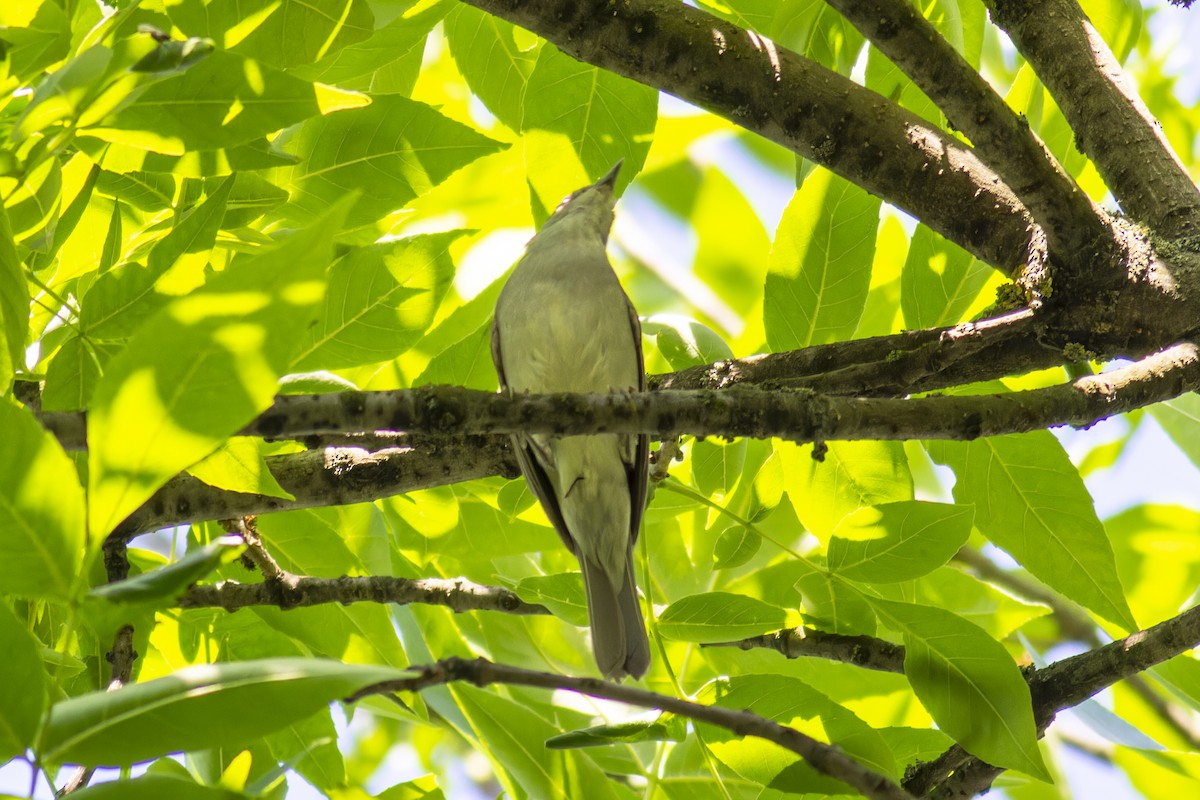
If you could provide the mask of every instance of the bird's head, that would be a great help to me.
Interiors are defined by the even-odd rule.
[[[613,222],[614,188],[623,160],[619,160],[606,175],[596,182],[577,190],[565,198],[543,226],[542,231],[568,220],[575,224],[586,225],[599,231],[601,238],[606,241]]]

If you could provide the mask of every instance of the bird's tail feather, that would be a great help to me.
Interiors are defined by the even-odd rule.
[[[619,581],[612,581],[602,566],[585,557],[580,559],[585,584],[594,655],[602,674],[607,678],[619,680],[628,675],[638,679],[646,672],[650,661],[649,644],[644,621],[639,605],[630,548],[625,555],[624,574]],[[620,591],[614,591],[613,583],[619,583]]]

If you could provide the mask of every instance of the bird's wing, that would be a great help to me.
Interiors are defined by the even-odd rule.
[[[558,534],[571,553],[578,556],[578,552],[561,511],[553,485],[541,463],[543,459],[548,463],[551,459],[550,454],[538,446],[536,441],[529,435],[521,433],[512,437],[515,454],[522,474]],[[491,351],[502,391],[511,395],[505,376],[499,326],[494,318],[491,334]],[[642,356],[638,347],[639,361]]]
[[[649,435],[637,435],[632,464],[627,464],[627,469],[632,506],[630,515],[631,537],[631,544],[636,542],[640,529],[641,520],[646,504],[648,481],[648,473]],[[646,391],[646,381],[640,322],[636,311],[626,295],[624,297],[625,303],[632,333],[637,360],[638,391]]]

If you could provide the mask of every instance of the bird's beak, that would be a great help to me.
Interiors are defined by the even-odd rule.
[[[623,164],[623,159],[619,159],[607,174],[598,181],[595,185],[596,187],[605,186],[611,191],[615,190],[615,185],[618,175]]]

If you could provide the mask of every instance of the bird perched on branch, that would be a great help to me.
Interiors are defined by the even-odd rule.
[[[644,391],[645,379],[639,319],[609,263],[605,247],[613,221],[614,189],[620,161],[606,176],[568,196],[527,246],[498,299],[492,333],[492,353],[503,391],[510,393]],[[512,438],[522,473],[563,541],[580,562],[585,586],[595,660],[605,678],[642,677],[650,663],[649,645],[637,595],[632,556],[646,499],[648,436],[604,434],[559,437],[545,434],[518,434]]]

